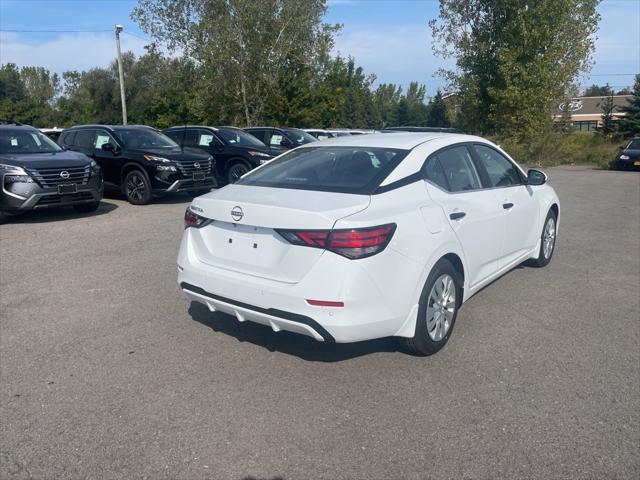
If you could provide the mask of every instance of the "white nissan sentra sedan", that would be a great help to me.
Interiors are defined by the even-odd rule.
[[[446,133],[398,133],[341,137],[299,147],[246,174],[238,182],[194,199],[185,215],[186,226],[178,257],[178,284],[190,299],[235,316],[239,322],[252,321],[270,326],[274,331],[287,330],[328,342],[353,342],[389,336],[401,337],[409,350],[418,354],[433,354],[445,345],[453,329],[461,304],[497,277],[525,261],[542,268],[553,256],[559,217],[559,201],[545,174],[537,170],[523,171],[501,148],[480,137]]]

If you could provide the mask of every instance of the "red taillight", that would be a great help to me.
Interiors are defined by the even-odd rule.
[[[292,244],[326,249],[351,259],[364,258],[379,253],[384,250],[391,239],[396,227],[395,223],[379,226],[355,229],[321,230],[278,230],[281,236]]]
[[[208,220],[204,217],[200,216],[195,213],[188,207],[185,212],[184,218],[185,224],[185,228],[192,227],[198,228],[203,226]]]

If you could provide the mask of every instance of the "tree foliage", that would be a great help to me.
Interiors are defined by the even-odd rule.
[[[553,104],[564,96],[566,90],[579,73],[590,67],[599,15],[596,10],[598,0],[541,0],[534,2],[527,0],[441,0],[439,18],[430,22],[434,39],[434,51],[439,55],[456,58],[456,70],[443,72],[444,76],[460,94],[461,100],[460,118],[466,130],[501,136],[529,136],[539,134],[547,130],[551,121]]]
[[[628,105],[621,108],[620,111],[626,115],[619,120],[618,121],[618,130],[620,134],[626,137],[631,137],[640,134],[640,74],[636,74],[632,94],[632,98],[628,101]]]

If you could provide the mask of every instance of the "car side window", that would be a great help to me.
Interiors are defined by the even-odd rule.
[[[211,132],[207,130],[198,130],[198,147],[204,147],[217,146],[221,144],[218,138]]]
[[[453,193],[473,190],[482,188],[478,173],[474,165],[470,153],[464,145],[446,149],[434,155],[429,159],[425,168],[425,175],[428,180],[448,191]]]
[[[76,134],[75,130],[70,132],[63,132],[63,133],[60,138],[60,145],[64,147],[70,147],[74,145],[74,141]]]
[[[106,131],[102,130],[97,130],[94,141],[94,149],[101,149],[103,144],[110,143],[115,146],[116,142],[110,134]]]
[[[183,145],[189,147],[198,147],[199,134],[197,130],[189,129],[182,132],[182,134],[179,138],[178,143],[184,139]]]
[[[281,143],[285,137],[284,138],[283,132],[277,130],[273,130],[270,135],[270,140],[268,144],[268,145],[275,146],[281,146]]]
[[[168,131],[162,132],[174,141],[179,144],[182,142],[182,130],[170,130],[172,131]]]
[[[480,168],[484,168],[487,174],[490,183],[489,187],[506,187],[514,185],[519,185],[523,183],[520,175],[516,166],[503,155],[496,150],[487,146],[476,144],[473,147],[478,156],[481,164]]]
[[[94,149],[94,144],[95,130],[84,129],[77,131],[75,139],[74,146],[81,148],[90,149]]]
[[[259,139],[259,140],[268,145],[269,143],[267,136],[268,136],[269,131],[264,129],[250,129],[252,130],[248,130],[248,133]]]

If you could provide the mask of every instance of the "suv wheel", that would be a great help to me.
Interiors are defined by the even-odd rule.
[[[414,338],[401,338],[405,347],[412,353],[419,355],[431,355],[440,350],[447,342],[452,332],[461,300],[460,295],[462,286],[459,274],[448,260],[442,258],[433,268],[427,280],[420,299]]]
[[[127,199],[131,204],[140,205],[148,204],[152,198],[151,189],[148,181],[146,175],[139,170],[132,170],[124,177],[124,192]]]
[[[236,163],[231,166],[228,171],[228,183],[234,183],[237,181],[245,174],[250,170],[245,164],[241,163]]]
[[[92,203],[88,203],[73,205],[74,210],[80,213],[91,213],[97,210],[100,204],[100,202],[90,202]]]

